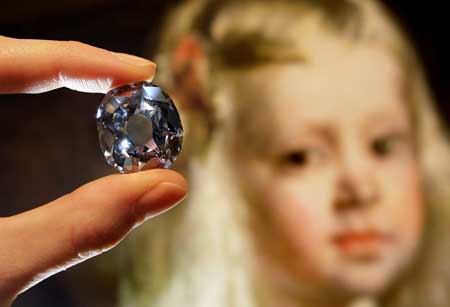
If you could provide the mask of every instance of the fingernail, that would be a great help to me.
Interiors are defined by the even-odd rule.
[[[122,53],[115,53],[118,58],[122,61],[128,64],[138,66],[152,66],[156,67],[156,64],[146,59],[136,56],[128,54]]]
[[[135,208],[135,214],[138,220],[137,222],[140,223],[165,211],[171,208],[180,202],[186,197],[187,193],[187,188],[172,182],[164,182],[158,184],[145,193],[138,201]]]

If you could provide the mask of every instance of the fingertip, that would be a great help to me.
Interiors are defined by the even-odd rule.
[[[150,82],[153,80],[156,70],[157,65],[153,62],[147,59],[133,55],[124,53],[115,52],[111,52],[116,60],[124,67],[128,74],[123,74],[122,76],[118,76],[114,78],[110,89],[118,87],[127,84],[131,83],[145,80]]]
[[[134,202],[139,199],[148,191],[162,183],[170,183],[177,186],[184,191],[188,191],[188,184],[185,178],[179,173],[173,170],[163,169],[151,169],[146,171],[124,174],[115,174],[104,177],[81,187],[74,192],[81,192],[81,195],[86,195],[90,198],[95,198],[98,203],[104,203],[102,202],[121,204],[125,204]]]
[[[74,221],[72,225],[76,225],[74,244],[75,248],[78,252],[93,251],[103,251],[113,246],[125,236],[131,229],[136,227],[146,220],[162,213],[182,201],[187,196],[187,182],[180,174],[174,171],[162,169],[155,169],[141,172],[126,174],[116,174],[105,177],[79,188],[70,200],[78,204],[77,213],[71,215]]]
[[[186,198],[188,190],[186,186],[171,182],[162,182],[152,188],[143,194],[135,204],[135,226],[140,225],[143,221],[156,216],[172,208],[182,202]]]
[[[156,64],[147,59],[133,55],[124,53],[114,52],[115,56],[120,60],[127,64],[140,67],[146,67],[144,68],[150,67],[154,70],[156,68]]]
[[[186,180],[183,175],[176,171],[169,169],[158,168],[154,169],[151,169],[143,171],[121,175],[116,176],[135,176],[139,177],[158,178],[160,183],[165,182],[171,182],[178,185],[184,187],[187,191],[188,185]]]

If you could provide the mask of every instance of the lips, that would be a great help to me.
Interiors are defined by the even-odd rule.
[[[383,248],[391,239],[388,235],[379,231],[375,230],[366,230],[362,231],[345,231],[334,236],[332,240],[333,244],[338,247],[340,251],[348,255],[355,256],[375,256],[381,252]]]

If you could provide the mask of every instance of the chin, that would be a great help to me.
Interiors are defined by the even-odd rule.
[[[392,245],[385,248],[372,249],[370,253],[363,249],[348,250],[347,253],[339,252],[334,253],[334,259],[328,263],[327,280],[336,293],[342,293],[345,297],[366,296],[377,296],[381,295],[394,285],[409,267],[415,251],[414,246],[396,246]]]
[[[334,285],[335,291],[343,294],[347,297],[364,296],[378,296],[387,290],[395,281],[401,270],[400,266],[396,265],[393,266],[386,263],[373,262],[375,263],[357,263],[344,266],[340,266],[338,271],[333,272],[331,279],[331,284]]]
[[[375,280],[372,278],[361,278],[357,280],[350,278],[343,278],[336,284],[338,292],[342,292],[348,294],[344,296],[377,296],[384,292],[388,288],[389,282],[385,280]]]

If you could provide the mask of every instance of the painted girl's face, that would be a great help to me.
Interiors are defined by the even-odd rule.
[[[266,65],[232,75],[226,95],[240,108],[248,113],[237,116],[232,130],[234,166],[242,188],[257,218],[254,226],[258,245],[258,254],[265,258],[267,268],[303,287],[350,295],[380,293],[406,268],[415,252],[422,230],[423,209],[420,178],[414,150],[412,124],[406,107],[408,103],[404,88],[405,77],[398,62],[386,49],[367,43],[346,44],[337,42],[327,46],[326,50],[308,56],[308,62]]]

